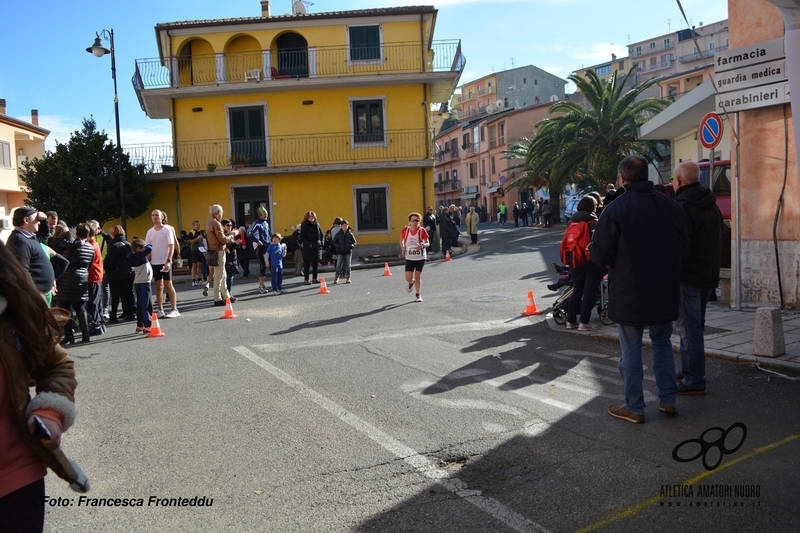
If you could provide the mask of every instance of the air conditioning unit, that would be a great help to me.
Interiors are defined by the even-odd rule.
[[[468,187],[462,187],[462,194],[466,194],[468,191]]]
[[[486,187],[491,187],[493,186],[493,182],[491,181],[487,181],[486,183]]]
[[[7,230],[12,228],[11,221],[11,219],[7,218],[1,218],[0,221],[0,229]]]

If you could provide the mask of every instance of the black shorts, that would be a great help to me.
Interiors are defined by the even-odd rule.
[[[204,253],[197,249],[193,249],[191,252],[191,257],[192,263],[202,263],[204,260]]]
[[[151,265],[153,272],[153,277],[154,281],[162,281],[160,280],[171,281],[172,279],[172,267],[168,272],[163,272],[164,265]]]
[[[426,261],[424,260],[409,260],[407,259],[405,263],[405,272],[414,272],[415,270],[421,272],[423,268]]]

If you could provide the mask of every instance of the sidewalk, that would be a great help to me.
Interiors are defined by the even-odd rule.
[[[776,357],[753,356],[753,344],[755,324],[755,309],[736,311],[720,303],[710,302],[707,309],[706,317],[705,348],[706,356],[742,363],[755,363],[775,369],[800,372],[800,313],[785,310],[782,314],[786,354]],[[616,325],[606,326],[599,321],[593,322],[600,328],[595,332],[579,332],[575,330],[566,330],[564,326],[557,325],[550,314],[547,321],[551,329],[573,334],[597,336],[614,340],[620,339]],[[678,335],[672,335],[673,348],[677,353],[681,347]],[[649,339],[645,331],[643,343],[650,347]]]

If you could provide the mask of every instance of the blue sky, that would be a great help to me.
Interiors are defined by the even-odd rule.
[[[135,2],[32,0],[25,2],[5,2],[0,48],[5,51],[0,70],[0,97],[7,100],[7,115],[30,121],[30,109],[39,109],[40,126],[52,130],[45,147],[53,149],[56,141],[67,142],[72,132],[80,129],[83,118],[93,116],[99,127],[114,138],[113,87],[109,56],[99,59],[84,51],[92,44],[97,31],[114,28],[115,37],[122,145],[170,141],[169,121],[149,119],[141,110],[131,83],[136,59],[154,58],[157,54],[154,28],[157,23],[260,15],[260,0],[139,0]],[[409,5],[432,5],[439,9],[434,39],[460,39],[467,62],[461,83],[501,70],[532,64],[563,78],[581,67],[607,61],[614,52],[619,58],[627,55],[627,44],[687,27],[674,0],[509,0],[445,0],[434,3],[396,0],[315,0],[310,13]],[[727,18],[727,0],[681,0],[692,25],[715,22]],[[273,16],[291,11],[291,0],[273,0]]]

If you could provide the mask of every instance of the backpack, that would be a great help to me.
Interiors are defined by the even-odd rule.
[[[575,268],[583,265],[589,262],[591,258],[588,250],[588,246],[591,240],[589,225],[586,221],[570,223],[562,239],[560,253],[562,264]]]

